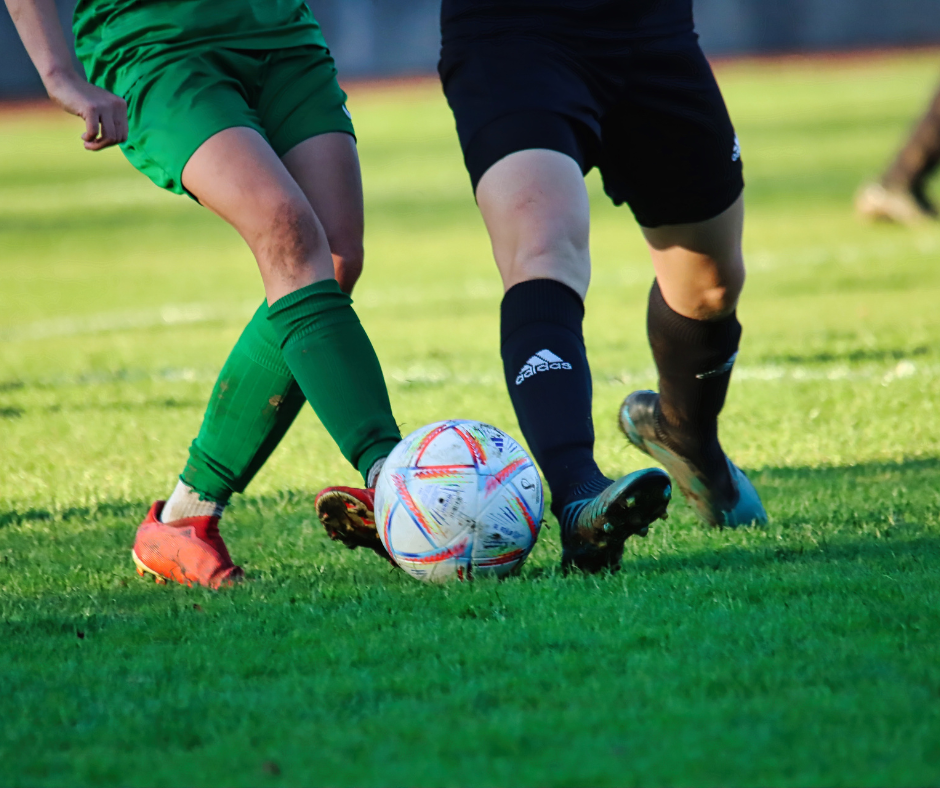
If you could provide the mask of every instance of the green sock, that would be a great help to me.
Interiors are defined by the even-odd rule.
[[[370,341],[352,307],[352,298],[342,291],[335,280],[326,280],[307,286],[280,299],[270,307],[268,318],[280,340],[283,357],[315,412],[346,458],[365,478],[374,463],[390,453],[401,437],[393,415],[380,365]]]
[[[273,328],[267,318],[268,308],[265,302],[257,311],[236,343],[221,372],[213,390],[200,431],[190,448],[190,458],[180,478],[203,498],[224,503],[236,492],[242,492],[276,447],[302,408],[305,398],[284,360]]]

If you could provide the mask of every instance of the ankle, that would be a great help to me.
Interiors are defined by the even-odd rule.
[[[386,461],[387,457],[382,457],[374,462],[370,467],[366,475],[366,487],[369,489],[374,489]]]
[[[718,439],[717,419],[705,424],[695,424],[679,420],[669,419],[657,402],[655,413],[655,429],[657,437],[672,450],[689,459],[710,464],[725,455]]]
[[[173,492],[165,504],[160,516],[161,522],[166,523],[191,517],[221,517],[228,502],[220,502],[206,499],[196,490],[180,480]]]
[[[597,470],[596,472],[576,482],[569,485],[557,495],[553,493],[551,509],[556,518],[561,519],[561,515],[564,509],[574,502],[583,501],[589,501],[607,489],[614,482]]]

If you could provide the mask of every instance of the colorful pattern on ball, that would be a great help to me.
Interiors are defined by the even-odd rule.
[[[543,492],[540,477],[530,457],[514,439],[492,425],[470,420],[451,420],[428,425],[403,438],[387,459],[376,486],[375,511],[380,538],[394,560],[404,571],[421,580],[438,582],[482,576],[503,577],[520,568],[538,539],[543,513]]]

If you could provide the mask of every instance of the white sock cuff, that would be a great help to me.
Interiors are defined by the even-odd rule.
[[[190,517],[213,516],[221,516],[225,508],[226,504],[200,499],[200,494],[180,480],[165,505],[160,517],[161,522],[165,523]]]
[[[373,463],[367,474],[367,487],[371,489],[375,487],[379,476],[387,458],[383,457]]]

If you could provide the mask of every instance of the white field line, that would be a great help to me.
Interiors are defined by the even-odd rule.
[[[170,304],[154,309],[100,313],[83,316],[63,317],[0,328],[0,342],[28,341],[122,331],[140,330],[166,326],[187,325],[224,321],[246,321],[260,304],[259,300],[236,303],[204,303]],[[479,279],[465,281],[433,288],[386,288],[356,293],[354,301],[357,308],[408,306],[458,301],[497,300],[499,296],[499,287],[496,280]]]
[[[236,304],[208,303],[168,304],[156,309],[101,313],[84,316],[65,317],[0,328],[0,341],[13,342],[190,324],[248,318],[257,307],[260,300]],[[753,250],[746,255],[750,270],[765,271],[797,265],[817,266],[833,262],[855,264],[865,260],[889,260],[901,254],[940,255],[940,235],[929,233],[882,241],[878,243],[805,246],[783,251]],[[495,299],[499,298],[499,286],[495,277],[444,283],[430,287],[403,287],[363,289],[356,293],[355,302],[361,309]],[[595,285],[628,285],[649,280],[653,272],[643,263],[629,260],[624,266],[604,269],[594,275]]]
[[[857,381],[876,381],[883,385],[888,385],[895,381],[917,376],[931,378],[940,375],[940,364],[917,364],[908,360],[903,360],[889,367],[864,366],[852,368],[844,364],[830,365],[826,364],[812,365],[736,365],[733,372],[733,382],[742,382],[817,381],[822,382]],[[634,385],[656,379],[656,368],[650,367],[639,373],[627,373],[608,379],[609,383],[617,385],[621,384]]]
[[[735,367],[734,381],[748,385],[771,383],[813,381],[822,383],[847,381],[866,382],[887,386],[895,381],[917,377],[924,379],[940,377],[940,364],[917,364],[904,360],[889,368],[871,367],[851,369],[845,366],[761,365]],[[205,368],[168,368],[156,371],[139,369],[114,372],[103,371],[74,376],[33,380],[15,385],[14,392],[25,388],[60,388],[147,382],[209,383],[215,381],[219,369]],[[455,385],[463,387],[503,387],[503,376],[495,365],[492,372],[474,374],[454,371],[442,366],[413,364],[406,367],[385,367],[385,376],[389,381],[402,385],[426,385],[430,386]],[[644,370],[624,373],[595,381],[595,386],[607,386],[630,389],[655,383],[656,371],[652,366]]]
[[[816,266],[834,263],[853,265],[870,260],[891,260],[903,255],[940,256],[940,235],[931,232],[920,235],[914,235],[862,244],[840,244],[832,245],[824,244],[794,248],[790,250],[771,251],[764,249],[746,250],[745,261],[749,270],[756,271],[767,271],[794,266]]]
[[[859,244],[823,244],[803,246],[780,250],[771,250],[764,248],[745,248],[745,262],[748,270],[754,272],[765,272],[802,266],[812,267],[832,264],[857,265],[866,261],[880,261],[893,260],[903,256],[928,256],[940,258],[940,235],[932,230],[920,234]],[[604,260],[604,265],[592,274],[593,285],[617,285],[624,286],[652,280],[652,269],[645,257],[632,256],[619,261],[608,253],[596,257]]]
[[[56,318],[0,329],[0,341],[12,342],[74,336],[110,332],[145,329],[162,326],[186,325],[227,320],[234,318],[247,319],[257,307],[259,302],[246,302],[238,305],[226,304],[200,304],[166,305],[157,309],[94,314],[86,316]]]

